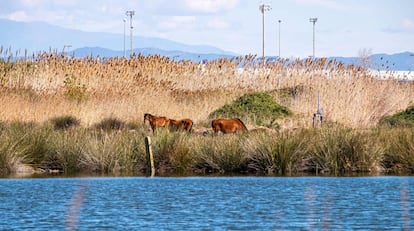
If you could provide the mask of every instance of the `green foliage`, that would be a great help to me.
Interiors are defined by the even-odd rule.
[[[78,77],[72,74],[67,74],[66,73],[64,82],[65,92],[66,96],[70,99],[80,102],[87,99],[87,88],[85,84],[81,84]]]
[[[409,106],[408,108],[393,115],[385,117],[382,119],[381,119],[379,123],[382,125],[396,126],[405,127],[414,127],[414,106]]]
[[[271,127],[278,127],[276,120],[290,115],[293,113],[286,107],[277,103],[271,95],[265,92],[254,92],[256,93],[246,94],[237,99],[233,102],[229,104],[224,105],[223,107],[216,110],[209,115],[209,118],[225,117],[229,118],[233,117],[237,117],[250,120],[257,124],[257,125]]]

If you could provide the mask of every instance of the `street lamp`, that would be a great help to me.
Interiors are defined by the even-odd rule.
[[[135,15],[135,11],[126,11],[126,15],[130,17],[130,44],[131,54],[129,55],[132,55],[133,49],[133,33],[132,18]]]
[[[265,57],[265,50],[264,52],[265,46],[265,37],[264,39],[265,33],[265,27],[264,20],[265,22],[264,14],[265,16],[265,11],[270,11],[271,9],[270,5],[262,4],[260,5],[259,6],[259,10],[261,11],[262,15],[262,58],[264,63]]]
[[[124,28],[124,33],[123,31],[124,39],[123,47],[124,49],[124,55],[122,56],[126,57],[126,18],[123,18]]]
[[[279,19],[278,21],[279,25],[279,40],[278,41],[279,45],[278,43],[279,47],[279,55],[278,53],[279,60],[281,56],[280,55],[280,38],[281,28],[281,24],[282,20]]]
[[[318,18],[310,18],[309,20],[312,24],[313,22],[313,56],[311,57],[315,58],[315,23],[317,22]]]

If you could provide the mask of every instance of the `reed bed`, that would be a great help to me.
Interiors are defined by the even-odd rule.
[[[248,92],[263,91],[291,91],[291,97],[284,101],[296,115],[295,121],[289,121],[294,126],[309,126],[312,115],[316,110],[317,93],[320,92],[322,108],[326,119],[353,127],[368,127],[374,125],[384,116],[403,109],[414,102],[414,85],[400,82],[396,79],[380,79],[372,77],[366,70],[353,66],[345,66],[337,62],[328,62],[324,59],[311,60],[283,59],[270,62],[264,66],[256,61],[255,56],[250,55],[228,59],[215,60],[202,64],[189,61],[177,61],[157,55],[148,56],[136,55],[129,59],[123,58],[110,58],[90,57],[78,59],[53,53],[40,53],[36,56],[15,61],[0,60],[0,80],[2,109],[0,115],[3,121],[29,121],[42,122],[56,116],[71,115],[81,119],[82,124],[87,126],[97,122],[106,117],[117,117],[126,121],[141,121],[143,114],[147,112],[174,117],[189,117],[196,121],[206,120],[210,112]]]
[[[0,118],[2,122],[0,146],[0,167],[2,172],[14,172],[25,165],[68,172],[142,173],[146,168],[143,137],[150,134],[143,122],[144,112],[176,118],[192,118],[195,122],[195,130],[209,131],[209,114],[248,92],[268,92],[279,102],[292,111],[292,116],[286,117],[277,122],[281,126],[264,135],[259,133],[239,136],[228,136],[208,137],[178,133],[161,133],[154,137],[158,171],[168,173],[209,173],[248,172],[270,174],[290,174],[304,171],[338,173],[352,171],[370,172],[388,170],[393,171],[400,166],[406,169],[412,168],[410,131],[395,128],[379,132],[376,126],[383,117],[404,109],[414,103],[414,84],[392,78],[382,79],[371,76],[369,72],[357,66],[346,66],[341,63],[324,59],[280,59],[268,62],[264,65],[251,55],[199,63],[188,61],[178,61],[158,55],[143,56],[139,54],[128,58],[113,58],[89,57],[79,59],[52,52],[45,52],[15,60],[8,50],[0,49],[0,55],[9,57],[0,60]],[[335,127],[313,130],[312,117],[316,110],[318,91],[320,95],[324,119]],[[56,127],[57,117],[68,116],[76,126],[63,125],[62,129]],[[118,127],[103,128],[103,125],[120,122]],[[258,125],[251,123],[246,126],[252,130]],[[390,141],[399,144],[394,147]]]

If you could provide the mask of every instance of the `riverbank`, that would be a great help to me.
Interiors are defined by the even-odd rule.
[[[75,127],[67,129],[58,129],[50,123],[41,124],[31,123],[3,123],[0,130],[0,173],[5,174],[65,173],[131,175],[145,175],[148,165],[144,141],[146,135],[151,137],[157,176],[169,175],[247,174],[268,175],[325,174],[331,175],[354,174],[412,174],[414,169],[414,130],[410,128],[394,128],[383,126],[364,130],[348,128],[341,125],[332,124],[317,128],[304,128],[284,131],[256,130],[244,134],[226,135],[214,135],[210,134],[160,131],[153,136],[146,125],[127,125],[118,129],[105,129],[94,127]]]

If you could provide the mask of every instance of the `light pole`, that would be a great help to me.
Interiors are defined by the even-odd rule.
[[[259,6],[259,10],[261,11],[262,15],[262,60],[264,64],[265,58],[265,26],[265,11],[270,11],[271,9],[270,5],[262,4],[260,5]]]
[[[279,48],[279,54],[278,53],[279,60],[281,56],[280,55],[281,55],[280,52],[280,39],[281,35],[280,37],[281,33],[281,24],[282,20],[279,19],[278,21],[279,25],[279,38],[278,42]]]
[[[64,45],[63,48],[62,53],[64,56],[65,52],[65,48],[69,48],[73,46],[71,45]]]
[[[130,44],[131,54],[129,55],[132,55],[133,49],[133,33],[132,18],[135,15],[135,11],[126,11],[126,15],[130,17]]]
[[[311,57],[315,58],[315,23],[317,22],[318,18],[310,18],[309,20],[312,24],[313,22],[313,56]]]
[[[124,49],[124,55],[122,56],[126,57],[126,18],[123,18],[124,28],[124,33],[123,31],[124,39],[123,47]]]

